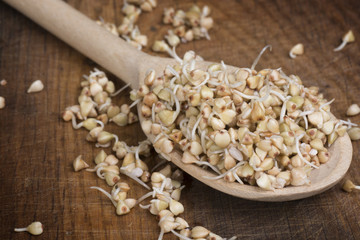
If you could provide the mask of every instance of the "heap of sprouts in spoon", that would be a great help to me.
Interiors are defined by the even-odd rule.
[[[192,51],[187,52],[182,59],[176,56],[177,65],[167,66],[161,77],[157,78],[154,70],[149,70],[141,87],[131,92],[131,97],[134,103],[141,103],[141,114],[145,119],[142,123],[142,128],[145,133],[153,137],[153,143],[157,152],[164,156],[176,149],[183,150],[182,163],[195,164],[213,171],[217,175],[209,179],[224,179],[229,182],[247,183],[268,190],[283,188],[290,185],[295,186],[310,184],[309,176],[312,169],[318,168],[329,160],[330,154],[325,146],[330,146],[339,136],[343,136],[349,127],[356,124],[334,118],[330,111],[330,104],[335,100],[327,101],[319,91],[318,87],[305,87],[298,76],[285,74],[281,69],[272,69],[254,70],[263,52],[272,46],[265,46],[250,68],[230,68],[222,62],[209,65],[206,70],[197,67],[202,58],[198,56]]]

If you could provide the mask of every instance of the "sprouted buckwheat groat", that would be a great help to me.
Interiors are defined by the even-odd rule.
[[[356,186],[351,180],[346,180],[342,187],[343,190],[350,193],[351,192],[354,190],[360,190],[360,186]]]
[[[81,170],[89,167],[89,165],[82,159],[82,155],[80,155],[74,160],[73,164],[74,172],[75,170],[77,172]]]
[[[285,74],[281,69],[264,69],[260,71],[255,70],[256,65],[264,51],[272,46],[266,46],[261,52],[250,68],[240,68],[235,70],[222,63],[209,65],[206,70],[197,68],[197,64],[201,58],[197,58],[194,52],[187,52],[177,65],[166,67],[162,76],[156,79],[153,70],[149,71],[145,83],[132,99],[136,102],[142,101],[140,113],[145,119],[142,123],[143,132],[154,136],[154,146],[157,152],[165,155],[175,148],[183,150],[182,162],[189,164],[195,164],[210,169],[218,175],[209,179],[218,179],[223,178],[227,181],[256,185],[266,190],[272,190],[290,185],[299,186],[310,183],[309,177],[311,170],[330,160],[330,154],[325,146],[331,146],[339,136],[343,136],[347,128],[357,125],[350,122],[336,119],[331,116],[330,105],[334,100],[327,101],[319,91],[318,87],[305,87],[298,76]],[[148,89],[146,94],[140,94],[141,89]]]
[[[295,56],[302,55],[304,52],[304,48],[303,44],[299,43],[292,47],[289,53],[290,58],[294,59],[297,57]]]
[[[342,39],[342,43],[336,48],[332,51],[339,51],[343,49],[347,44],[348,43],[354,42],[355,40],[355,38],[352,31],[351,30],[349,31],[344,35]]]
[[[27,93],[39,92],[43,90],[44,86],[41,80],[37,80],[33,82],[30,86],[27,91]]]
[[[24,232],[26,231],[33,235],[39,235],[43,233],[43,225],[39,222],[34,222],[32,223],[28,226],[25,228],[15,228],[14,231],[17,232]]]
[[[360,108],[358,104],[352,104],[347,110],[346,115],[349,116],[354,116],[359,114],[360,112]]]

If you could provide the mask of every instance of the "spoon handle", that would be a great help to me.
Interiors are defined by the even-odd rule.
[[[150,56],[142,52],[131,46],[120,38],[115,36],[93,21],[61,0],[3,0],[8,4],[22,13],[59,38],[80,52],[105,68],[127,83],[131,83],[131,87],[136,88],[138,85],[138,67],[142,62],[147,61]]]

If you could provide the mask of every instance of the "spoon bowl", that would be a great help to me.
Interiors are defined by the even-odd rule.
[[[148,69],[154,69],[158,76],[162,73],[167,65],[174,65],[175,59],[157,57],[151,56],[134,48],[95,23],[91,20],[62,1],[58,0],[29,0],[25,1],[21,0],[3,0],[7,3],[27,16],[31,19],[80,52],[102,66],[127,83],[130,83],[132,88],[138,88],[143,80]],[[181,160],[182,153],[178,150],[176,150],[164,156],[190,175],[209,186],[225,193],[241,198],[262,201],[286,201],[304,198],[320,193],[332,187],[342,179],[347,171],[350,165],[352,157],[352,145],[349,137],[346,133],[343,137],[338,138],[329,150],[331,154],[330,160],[325,164],[321,165],[319,169],[312,170],[311,175],[311,184],[306,186],[292,187],[292,186],[272,191],[266,191],[255,186],[246,185],[242,185],[238,183],[229,183],[222,179],[216,180],[210,180],[203,177],[206,176],[212,177],[216,175],[195,165],[190,165],[184,164]],[[199,62],[197,67],[203,68],[210,64],[209,62]],[[147,137],[153,142],[155,137],[149,134]],[[144,120],[140,114],[139,118],[141,123]]]

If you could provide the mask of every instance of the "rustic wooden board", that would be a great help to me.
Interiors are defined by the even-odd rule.
[[[89,163],[98,150],[85,141],[86,130],[74,131],[71,126],[60,119],[59,114],[65,107],[75,103],[78,95],[80,78],[96,65],[5,4],[0,2],[0,79],[4,78],[9,81],[6,87],[0,87],[0,96],[6,97],[7,107],[0,111],[0,177],[1,181],[0,196],[0,239],[156,239],[159,231],[155,217],[146,211],[136,208],[128,216],[116,217],[113,206],[102,194],[88,188],[94,185],[106,187],[104,182],[88,172],[74,173],[71,164],[76,155],[83,154]],[[181,56],[186,50],[193,49],[207,60],[216,61],[223,60],[231,65],[249,66],[265,44],[272,44],[273,51],[264,55],[257,68],[282,67],[286,72],[300,75],[306,85],[318,85],[328,99],[336,98],[332,108],[336,116],[344,119],[346,107],[355,102],[360,103],[360,2],[356,0],[314,1],[264,1],[217,1],[163,0],[152,14],[142,14],[139,22],[140,30],[148,36],[150,42],[161,38],[168,28],[160,23],[163,8],[173,6],[186,9],[195,1],[201,6],[206,3],[211,7],[215,25],[210,34],[212,41],[202,40],[179,46],[178,52]],[[220,193],[187,176],[185,182],[187,187],[183,190],[182,201],[186,209],[183,215],[192,226],[202,225],[225,237],[236,235],[241,239],[360,239],[360,193],[347,194],[341,191],[339,185],[320,195],[302,200],[280,203],[266,203],[243,200]],[[68,3],[95,20],[99,15],[108,21],[121,22],[121,1],[111,0],[98,1],[94,0],[81,1],[69,0]],[[133,145],[144,138],[137,123],[123,128],[111,127],[122,139]],[[37,219],[45,225],[45,232],[39,237],[32,237],[25,233],[14,233],[12,228],[24,226]],[[354,142],[354,160],[346,177],[360,184],[359,142]],[[358,40],[337,54],[331,50],[340,43],[340,38],[349,29],[353,30]],[[288,50],[299,41],[305,45],[305,54],[294,60],[288,59]],[[42,79],[45,84],[45,91],[35,94],[25,94],[27,88],[35,79]],[[138,197],[147,191],[132,182],[130,196]],[[129,102],[127,94],[116,99],[119,104]],[[118,88],[124,84],[110,75],[116,82]],[[360,116],[351,119],[359,123]],[[164,239],[176,239],[168,234]]]

